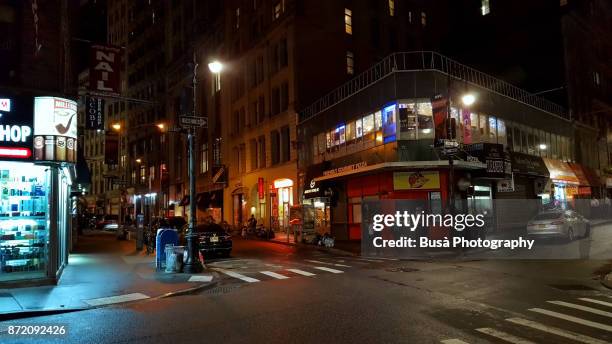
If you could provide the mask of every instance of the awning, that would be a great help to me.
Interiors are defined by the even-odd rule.
[[[85,158],[81,149],[77,149],[76,177],[75,184],[80,184],[84,187],[91,185],[91,175]]]
[[[179,203],[179,206],[185,206],[190,204],[190,197],[189,195],[185,195],[181,200]]]
[[[448,168],[449,164],[448,160],[434,160],[432,161],[405,161],[387,162],[338,173],[320,176],[313,179],[315,182],[332,179],[345,176],[367,172],[371,172],[388,169],[394,170],[401,169],[416,169],[439,168]],[[454,160],[454,165],[455,169],[460,169],[473,170],[486,168],[486,165],[480,162],[474,162],[459,160]]]
[[[521,153],[515,152],[511,152],[511,160],[512,172],[515,173],[541,177],[549,178],[550,176],[549,172],[542,158],[537,156],[533,156]]]
[[[600,179],[593,170],[587,167],[577,164],[573,163],[569,163],[570,167],[575,174],[579,181],[579,185],[584,186],[598,187],[601,186],[601,181]]]
[[[558,160],[547,158],[542,158],[549,172],[551,180],[560,182],[564,182],[572,184],[579,184],[580,182],[571,168],[568,163]]]

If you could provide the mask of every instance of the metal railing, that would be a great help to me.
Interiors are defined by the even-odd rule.
[[[562,106],[530,93],[509,83],[465,65],[433,51],[419,51],[415,52],[403,52],[393,53],[339,87],[330,92],[299,112],[299,121],[303,122],[315,116],[325,110],[335,105],[395,72],[422,71],[437,71],[451,76],[451,77],[482,88],[538,109],[563,118],[567,118],[567,112]]]

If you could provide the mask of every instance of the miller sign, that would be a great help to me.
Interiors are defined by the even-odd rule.
[[[98,93],[120,95],[120,74],[122,57],[121,56],[121,49],[117,47],[100,45],[91,46],[90,68],[89,75],[90,91],[93,93]]]

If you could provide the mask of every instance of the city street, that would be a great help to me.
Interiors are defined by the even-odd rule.
[[[599,284],[598,274],[610,262],[602,261],[408,261],[358,257],[261,241],[235,239],[233,258],[208,261],[208,267],[218,273],[219,278],[207,288],[195,294],[148,300],[58,315],[9,321],[1,323],[3,343],[24,342],[154,343],[181,342],[309,342],[370,343],[374,342],[437,343],[480,343],[508,341],[514,343],[606,343],[612,341],[612,292]],[[67,335],[56,337],[12,337],[7,334],[7,325],[67,325]]]

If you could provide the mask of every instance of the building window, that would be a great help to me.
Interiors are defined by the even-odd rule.
[[[280,18],[280,17],[284,11],[284,0],[279,0],[281,1],[276,2],[273,7],[273,20]]]
[[[281,84],[280,93],[280,111],[282,112],[287,110],[288,109],[289,97],[289,91],[288,84],[289,83],[285,82]]]
[[[284,126],[281,130],[281,160],[282,162],[286,162],[290,160],[290,150],[291,146],[290,137],[290,130],[289,126]]]
[[[281,150],[280,147],[280,133],[276,130],[275,130],[271,132],[271,151],[272,155],[271,160],[272,165],[277,165],[280,161]]]
[[[146,167],[143,165],[141,165],[140,168],[140,180],[143,185],[146,180]]]
[[[259,153],[257,157],[258,158],[258,162],[257,163],[259,168],[265,168],[266,164],[266,153],[265,136],[260,136],[258,139],[258,147]]]
[[[393,0],[388,0],[389,14],[390,16],[394,16],[395,12],[395,1]]]
[[[593,72],[593,80],[595,85],[599,86],[600,84],[600,76],[599,72]]]
[[[484,16],[490,13],[490,0],[481,0],[481,14]]]
[[[200,173],[205,174],[208,170],[208,147],[207,143],[203,143],[202,145],[201,143],[200,156]]]
[[[240,173],[245,173],[246,171],[246,148],[245,144],[240,144],[239,147],[239,165]]]
[[[281,112],[280,107],[280,88],[275,86],[272,90],[271,99],[271,114],[272,116],[276,115]]]
[[[240,21],[240,8],[236,8],[235,13],[235,28],[238,29],[239,29]]]
[[[427,20],[426,14],[425,12],[421,12],[421,23],[423,27],[426,26]]]
[[[255,139],[251,139],[249,142],[250,163],[250,170],[252,171],[257,169],[258,165],[258,149],[257,142]]]
[[[351,9],[345,8],[344,12],[345,32],[348,34],[352,35],[352,11],[350,10]]]
[[[352,75],[354,74],[354,56],[353,52],[349,51],[347,51],[346,54],[346,62],[347,74]]]

